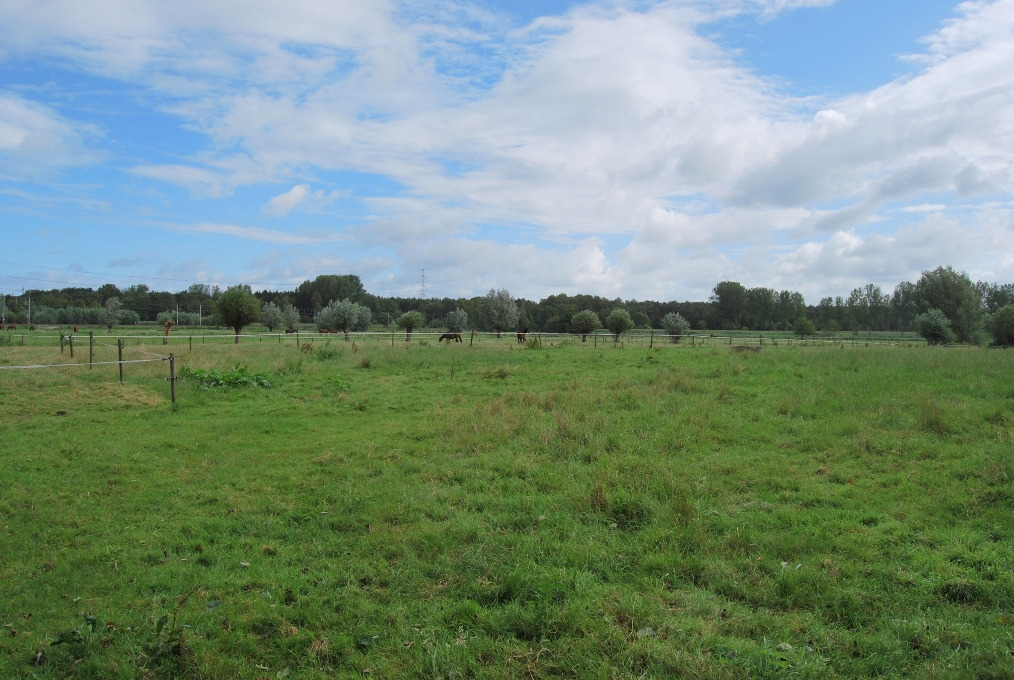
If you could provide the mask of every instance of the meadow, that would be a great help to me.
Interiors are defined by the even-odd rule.
[[[175,353],[177,403],[171,403],[166,361],[128,364],[121,384],[114,365],[2,370],[6,367],[88,361],[79,344],[74,360],[55,341],[0,345],[0,625],[0,677],[7,678],[899,678],[1014,678],[1014,352],[901,345],[766,345],[762,352],[734,351],[722,344],[614,343],[542,338],[440,345],[432,338],[344,342],[339,338],[198,339],[177,335],[167,348],[156,338],[132,341],[127,359]],[[101,342],[95,361],[113,361],[116,350]]]

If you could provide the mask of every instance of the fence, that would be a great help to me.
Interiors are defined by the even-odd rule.
[[[704,348],[709,347],[729,347],[734,350],[759,349],[766,347],[876,346],[924,345],[925,341],[919,338],[864,339],[854,336],[846,338],[797,338],[744,334],[694,334],[678,336],[652,332],[627,332],[618,338],[613,334],[599,331],[583,335],[535,332],[521,333],[464,332],[451,337],[444,333],[417,331],[410,333],[399,330],[343,333],[313,332],[247,334],[239,336],[239,346],[267,342],[300,347],[317,342],[362,345],[403,345],[407,342],[422,346],[433,342],[474,346],[499,346],[507,350],[513,346],[550,347],[569,345],[596,348],[637,346],[651,348],[674,347]],[[124,382],[125,366],[167,361],[171,400],[176,403],[176,352],[170,349],[192,351],[195,343],[236,343],[237,338],[234,334],[120,335],[96,336],[93,331],[87,334],[87,360],[73,361],[82,351],[82,335],[31,333],[6,335],[7,345],[26,347],[59,346],[62,357],[68,354],[71,361],[50,364],[0,365],[0,371],[92,367],[107,365],[118,365],[120,384]],[[116,360],[95,361],[95,349],[116,349]],[[152,344],[166,348],[167,353],[151,351],[148,347]],[[125,351],[135,353],[140,357],[124,359]]]

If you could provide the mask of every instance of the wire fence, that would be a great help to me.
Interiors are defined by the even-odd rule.
[[[132,372],[132,379],[168,381],[172,403],[176,402],[176,361],[178,353],[193,352],[195,344],[236,344],[238,351],[253,344],[271,343],[303,350],[348,344],[355,348],[386,345],[397,346],[414,345],[418,346],[451,345],[505,350],[535,348],[548,348],[569,345],[588,349],[634,347],[657,348],[728,348],[732,351],[760,351],[766,348],[791,348],[841,346],[908,346],[925,345],[925,341],[916,337],[864,338],[855,336],[831,338],[798,338],[770,335],[752,335],[744,333],[670,335],[664,332],[627,332],[618,336],[610,332],[597,331],[588,334],[491,332],[468,331],[459,333],[424,331],[385,330],[364,332],[333,332],[255,333],[236,336],[230,333],[96,335],[93,331],[87,334],[37,333],[0,335],[0,347],[59,348],[61,360],[39,364],[35,352],[31,352],[32,361],[13,365],[4,360],[14,359],[0,354],[0,375],[9,371],[27,372],[117,365],[121,385],[125,380],[125,368],[134,365],[168,363],[168,374],[163,370]]]

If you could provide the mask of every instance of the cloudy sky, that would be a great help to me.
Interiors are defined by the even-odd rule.
[[[705,300],[720,280],[802,292],[810,304],[872,282],[886,289],[944,264],[966,272],[973,280],[1014,283],[1014,0],[286,0],[10,0],[0,3],[0,291],[140,284],[175,292],[197,282],[283,291],[320,274],[359,274],[369,292],[385,296],[417,296],[474,296],[497,287],[534,301],[558,293],[659,300]]]

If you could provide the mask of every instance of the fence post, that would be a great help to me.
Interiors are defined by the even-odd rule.
[[[171,395],[171,401],[174,405],[176,402],[176,391],[175,384],[176,380],[175,365],[175,356],[171,353],[169,356],[170,373]]]
[[[119,337],[117,341],[118,347],[118,352],[119,380],[122,385],[124,381],[123,354],[123,339]]]
[[[94,351],[94,335],[93,331],[89,331],[89,367],[90,371],[93,367]]]
[[[60,344],[61,354],[65,353],[64,352],[64,343],[65,337],[61,332],[60,337]]]
[[[73,337],[72,335],[68,335],[68,340],[70,352],[70,357],[73,358],[74,356],[74,350]]]
[[[650,338],[649,347],[650,349],[653,348],[653,327],[651,330],[651,334]]]
[[[192,351],[192,336],[188,336],[189,342],[189,351],[193,352]]]

